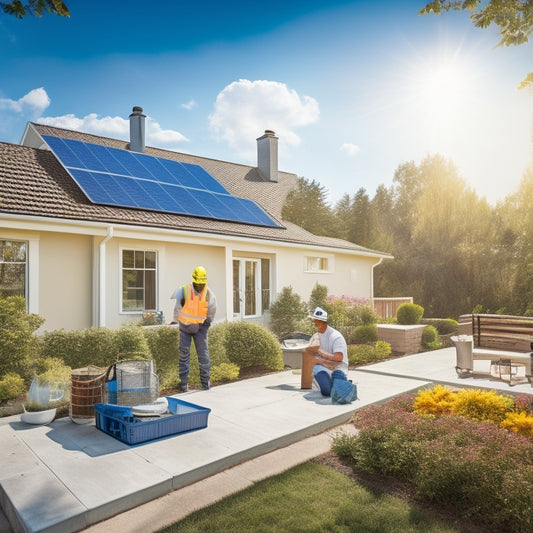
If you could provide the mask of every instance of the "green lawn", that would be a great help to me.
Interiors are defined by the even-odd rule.
[[[308,462],[281,474],[264,480],[245,490],[190,515],[183,520],[160,531],[165,533],[178,532],[230,532],[234,533],[267,532],[306,532],[346,532],[377,533],[398,532],[457,533],[457,529],[433,518],[423,510],[392,496],[374,493],[363,487],[354,480],[326,466]]]

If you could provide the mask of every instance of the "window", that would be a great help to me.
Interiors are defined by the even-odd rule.
[[[311,272],[329,272],[329,261],[327,257],[316,257],[307,256],[305,259],[305,270]]]
[[[156,311],[156,304],[157,254],[153,251],[122,250],[122,311]]]
[[[0,294],[2,297],[17,296],[27,297],[27,291],[28,243],[24,241],[0,240]]]
[[[270,259],[243,259],[233,259],[233,310],[234,314],[242,317],[253,317],[261,316],[270,306]]]

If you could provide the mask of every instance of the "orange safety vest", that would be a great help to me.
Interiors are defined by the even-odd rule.
[[[179,322],[186,325],[189,324],[196,324],[204,322],[207,316],[208,307],[207,294],[207,286],[204,287],[203,291],[199,294],[195,294],[192,284],[183,287],[184,297],[185,301],[178,315]]]

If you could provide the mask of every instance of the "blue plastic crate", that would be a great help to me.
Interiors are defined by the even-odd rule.
[[[189,431],[207,427],[208,417],[211,410],[173,397],[167,397],[168,406],[170,414],[150,418],[133,416],[131,407],[106,404],[94,404],[95,411],[96,427],[102,431],[128,444],[135,444]]]

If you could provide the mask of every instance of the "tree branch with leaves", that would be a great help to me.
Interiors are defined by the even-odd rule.
[[[497,46],[517,46],[528,42],[533,29],[533,0],[492,0],[485,2],[478,0],[466,0],[462,1],[450,0],[434,0],[420,10],[419,15],[433,13],[437,15],[444,11],[457,10],[455,11],[467,10],[471,13],[470,18],[475,27],[486,29],[492,24],[496,24],[500,29],[501,39]],[[528,73],[526,77],[517,88],[522,89],[528,87],[533,89],[533,73]]]
[[[70,17],[70,13],[64,2],[60,0],[28,0],[26,4],[19,0],[14,0],[11,2],[0,2],[0,7],[4,13],[20,19],[27,15],[42,17],[45,12],[58,15],[59,16]]]

